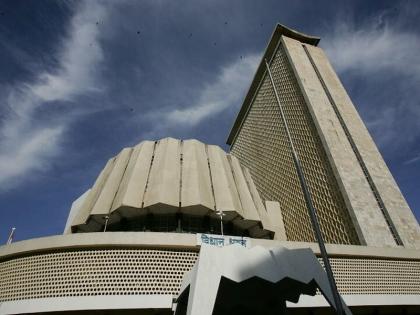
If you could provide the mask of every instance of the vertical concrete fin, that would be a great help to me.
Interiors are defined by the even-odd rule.
[[[181,193],[181,207],[188,207],[200,205],[206,207],[210,210],[214,210],[214,199],[212,195],[212,191],[209,171],[207,157],[204,144],[196,140],[184,140],[183,145],[182,184]]]
[[[280,205],[278,202],[270,201],[266,201],[265,203],[268,215],[270,222],[269,226],[272,227],[269,229],[275,232],[274,237],[274,239],[278,240],[282,240],[286,241],[287,239],[285,230],[284,223],[280,207]]]
[[[109,213],[115,197],[118,191],[122,179],[132,152],[132,148],[124,148],[116,157],[114,166],[112,170],[104,184],[97,200],[93,206],[91,213],[91,215],[104,215]]]
[[[180,172],[179,181],[179,208],[181,208],[182,199],[182,195],[183,177],[183,166],[184,160],[183,162],[183,157],[184,141],[179,139],[180,162],[179,160],[180,165],[179,172]]]
[[[241,216],[243,213],[239,197],[235,184],[230,166],[225,152],[218,147],[213,145],[208,145],[208,153],[212,178],[215,199],[217,207],[216,210],[229,211],[237,211]]]
[[[157,206],[162,205],[165,207],[179,207],[180,173],[180,141],[172,138],[164,138],[166,139],[159,140],[156,146],[153,162],[149,176],[149,180],[146,193],[144,199],[144,207]]]
[[[270,219],[269,219],[267,211],[259,194],[254,182],[253,183],[252,177],[250,172],[248,168],[243,168],[243,172],[246,180],[256,208],[257,209],[260,220],[262,222],[263,228],[267,230],[271,230]]]
[[[84,200],[81,206],[79,211],[75,217],[73,221],[73,226],[78,225],[85,224],[90,214],[95,203],[98,198],[104,184],[112,170],[114,166],[115,158],[116,157],[109,159],[107,163],[104,168],[99,175],[93,186],[90,190],[87,196]]]
[[[146,180],[146,184],[144,188],[142,204],[141,206],[142,208],[144,207],[144,203],[146,199],[146,196],[148,188],[150,177],[151,172],[154,160],[155,160],[155,154],[158,141],[153,141],[153,150],[152,157],[150,163],[148,167],[148,171]]]
[[[379,198],[384,205],[385,211],[384,215],[389,217],[393,228],[404,246],[409,247],[420,248],[420,228],[412,212],[404,198],[387,166],[350,98],[322,49],[310,46],[306,46],[306,50],[313,62],[324,85],[332,100],[333,106],[335,111],[346,131],[348,137],[357,151],[358,158],[363,162],[365,169],[365,175],[369,176],[376,194],[379,194]]]
[[[154,147],[154,141],[144,141],[134,147],[127,168],[116,196],[112,207],[112,211],[124,206],[135,208],[141,208],[145,189],[147,182],[147,177],[151,163]]]
[[[259,217],[258,212],[254,203],[254,201],[248,188],[248,185],[238,160],[234,155],[228,155],[228,159],[230,162],[238,191],[243,211],[243,217],[248,220],[259,221]]]
[[[320,138],[341,191],[354,226],[361,242],[371,246],[396,246],[394,239],[371,191],[367,181],[349,143],[343,140],[346,136],[314,69],[301,43],[295,40],[282,36],[281,41],[291,65]]]
[[[212,197],[213,208],[211,209],[215,211],[217,209],[217,205],[215,197],[214,186],[212,172],[210,165],[209,152],[209,145],[205,144],[205,150],[207,162],[207,166],[209,173],[210,177],[210,181]]]
[[[75,218],[81,210],[81,208],[85,200],[89,194],[91,190],[92,189],[89,189],[75,200],[72,204],[67,221],[65,227],[63,234],[67,234],[71,233],[71,226],[74,225],[74,220]]]

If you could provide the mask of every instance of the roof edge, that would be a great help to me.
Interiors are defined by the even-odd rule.
[[[272,34],[253,79],[246,95],[244,99],[240,110],[237,116],[225,144],[232,145],[237,133],[248,111],[248,109],[261,80],[265,72],[265,66],[264,61],[265,59],[270,60],[275,52],[276,49],[282,35],[316,47],[320,41],[320,37],[311,36],[297,31],[287,27],[281,24],[277,24]]]
[[[280,35],[283,35],[290,38],[295,39],[303,43],[309,44],[310,45],[317,46],[320,41],[320,37],[309,35],[297,31],[286,26],[278,23],[274,32],[275,33],[280,33]]]

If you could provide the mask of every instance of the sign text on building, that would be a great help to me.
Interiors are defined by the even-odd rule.
[[[250,247],[249,238],[245,237],[235,236],[229,236],[199,233],[197,233],[197,245],[206,244],[220,247],[233,244],[238,244],[245,247]]]

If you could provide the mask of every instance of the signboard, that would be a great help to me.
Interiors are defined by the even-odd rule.
[[[207,244],[210,245],[221,247],[233,244],[238,244],[245,247],[250,247],[250,239],[246,237],[234,236],[217,235],[211,234],[197,233],[197,245]]]

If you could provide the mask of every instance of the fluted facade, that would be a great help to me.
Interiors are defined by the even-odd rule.
[[[181,214],[194,220],[219,217],[219,213],[223,213],[223,220],[226,225],[229,221],[237,233],[258,237],[269,237],[284,238],[280,209],[277,202],[272,202],[265,206],[247,169],[242,168],[237,158],[226,153],[218,146],[205,144],[196,140],[177,140],[170,137],[156,141],[144,141],[132,148],[125,148],[116,156],[110,159],[98,177],[92,188],[73,204],[65,232],[88,232],[104,230],[105,219],[111,228],[121,222],[141,220],[149,215],[164,217]]]

